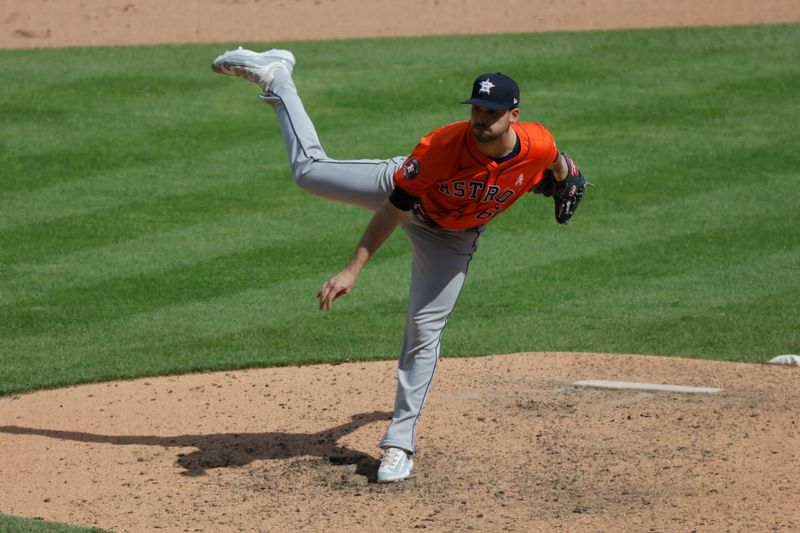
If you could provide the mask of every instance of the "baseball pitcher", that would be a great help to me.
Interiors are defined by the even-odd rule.
[[[261,99],[275,108],[295,182],[306,191],[322,197],[367,208],[375,212],[346,266],[323,285],[317,295],[320,309],[331,310],[334,301],[352,290],[363,267],[399,225],[407,235],[412,249],[411,281],[403,346],[399,355],[398,379],[393,418],[379,445],[385,451],[378,472],[378,482],[395,482],[411,476],[416,437],[416,425],[432,383],[440,352],[440,340],[447,321],[465,281],[468,267],[485,226],[529,191],[554,198],[556,222],[566,225],[584,195],[586,181],[574,160],[558,150],[552,135],[543,125],[519,122],[520,91],[515,81],[501,73],[487,73],[474,80],[470,98],[462,102],[471,106],[469,120],[442,127],[424,136],[409,156],[382,160],[333,160],[327,156],[300,99],[291,75],[296,61],[291,52],[275,49],[260,53],[241,49],[226,52],[212,61],[212,69],[218,73],[246,78],[262,88]]]

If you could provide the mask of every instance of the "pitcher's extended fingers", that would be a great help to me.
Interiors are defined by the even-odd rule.
[[[329,280],[322,288],[317,295],[319,302],[319,309],[322,310],[324,309],[330,311],[332,307],[332,301],[339,296],[340,290],[336,288],[332,280]]]
[[[320,290],[317,294],[317,297],[319,301],[319,310],[323,309],[325,305],[325,301],[330,291],[329,287],[327,282]]]
[[[327,311],[331,311],[332,309],[333,302],[336,298],[338,293],[334,290],[330,290],[325,300],[325,310]]]
[[[317,295],[320,305],[320,310],[324,309],[331,310],[333,302],[337,298],[350,292],[354,284],[355,280],[354,276],[348,272],[343,271],[328,280],[323,286]]]

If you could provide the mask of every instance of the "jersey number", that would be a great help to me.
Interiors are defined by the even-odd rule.
[[[497,215],[500,210],[500,206],[495,206],[490,209],[479,213],[476,216],[477,219],[485,221],[490,219]]]

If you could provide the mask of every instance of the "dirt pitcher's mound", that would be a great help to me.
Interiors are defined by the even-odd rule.
[[[402,484],[387,486],[374,483],[379,454],[375,446],[390,417],[395,383],[395,362],[357,363],[191,375],[82,386],[0,399],[0,509],[5,513],[125,531],[322,531],[368,530],[501,531],[642,531],[795,530],[800,527],[800,372],[795,368],[700,361],[661,357],[542,353],[443,360],[419,428],[420,436],[415,476]],[[573,386],[576,381],[593,379],[714,387],[724,390],[710,394],[600,390]]]

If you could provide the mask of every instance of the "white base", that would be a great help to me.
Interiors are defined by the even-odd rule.
[[[670,392],[683,393],[716,393],[721,391],[722,389],[706,387],[698,387],[674,385],[656,384],[615,381],[592,380],[575,382],[575,385],[579,386],[596,388],[619,389]]]
[[[792,366],[800,366],[800,355],[787,354],[775,357],[768,362],[771,364],[776,364]]]

